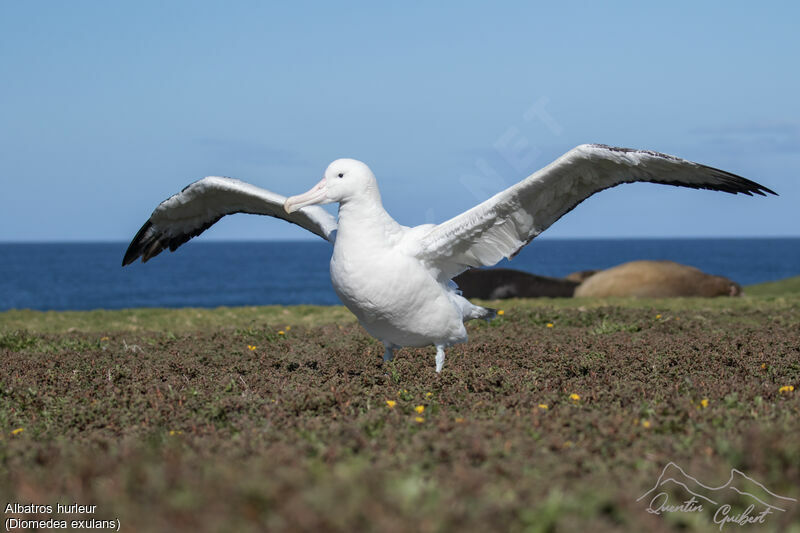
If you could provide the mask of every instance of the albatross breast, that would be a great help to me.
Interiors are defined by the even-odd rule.
[[[358,239],[351,240],[347,232],[339,233],[330,264],[330,272],[333,288],[344,305],[351,310],[368,333],[377,338],[395,345],[420,347],[438,343],[450,345],[467,340],[460,309],[453,300],[454,294],[449,286],[440,282],[414,257],[408,254],[403,246],[366,246]]]

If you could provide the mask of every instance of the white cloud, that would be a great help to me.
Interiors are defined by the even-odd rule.
[[[742,153],[760,152],[793,154],[800,153],[800,121],[785,120],[787,121],[764,121],[734,124],[716,127],[697,128],[689,132],[700,137],[700,142],[727,151]]]

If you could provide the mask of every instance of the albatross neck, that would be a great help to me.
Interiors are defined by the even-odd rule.
[[[339,208],[337,241],[341,238],[347,239],[352,238],[362,239],[369,238],[385,239],[390,235],[398,233],[401,226],[387,213],[382,204],[380,193],[374,188],[339,203]]]

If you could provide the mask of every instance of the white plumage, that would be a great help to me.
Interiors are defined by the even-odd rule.
[[[384,360],[391,360],[397,347],[436,345],[436,372],[442,369],[445,348],[467,340],[464,321],[476,318],[492,319],[495,311],[474,305],[459,295],[450,279],[468,268],[493,265],[505,257],[513,257],[520,249],[576,205],[598,191],[626,182],[643,181],[753,195],[774,192],[756,183],[730,173],[657,152],[596,145],[580,145],[532,175],[473,208],[441,224],[410,227],[400,225],[384,210],[374,175],[364,163],[350,159],[335,160],[326,170],[323,179],[307,193],[288,198],[232,178],[210,177],[197,181],[159,205],[131,242],[123,260],[123,267],[141,257],[145,262],[168,247],[172,251],[226,215],[236,213],[262,214],[284,219],[317,234],[334,245],[330,268],[332,284],[338,296],[371,335],[385,343]],[[317,205],[339,202],[338,221]]]

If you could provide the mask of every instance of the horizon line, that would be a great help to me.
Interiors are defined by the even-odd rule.
[[[650,240],[707,240],[711,239],[720,240],[784,239],[788,240],[795,239],[800,239],[800,235],[762,235],[740,236],[710,236],[586,236],[538,237],[533,241],[610,241],[629,240],[633,241]],[[326,242],[318,238],[270,238],[266,239],[252,238],[222,238],[208,237],[210,238],[191,239],[191,243],[289,243]],[[117,240],[113,239],[90,239],[42,239],[20,240],[8,240],[0,239],[0,245],[28,244],[126,244],[130,241],[126,239]]]

